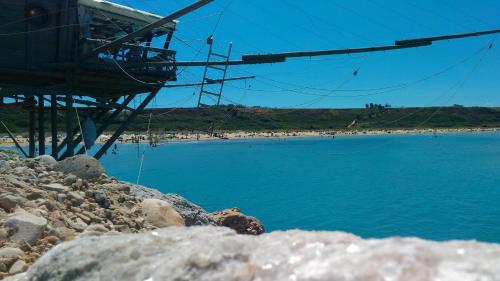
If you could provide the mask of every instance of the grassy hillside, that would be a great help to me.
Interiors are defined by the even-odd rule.
[[[150,113],[152,114],[151,127],[154,130],[179,131],[208,131],[213,125],[218,130],[254,130],[258,131],[269,130],[335,130],[346,129],[350,125],[349,129],[401,129],[424,128],[445,128],[500,127],[500,108],[463,107],[457,106],[442,108],[386,108],[380,107],[361,109],[292,109],[252,108],[229,106],[215,108],[193,109],[162,109],[148,110],[130,126],[130,131],[146,131]],[[0,120],[4,121],[12,131],[23,133],[27,131],[27,113],[23,111],[0,109]],[[60,112],[59,121],[60,129],[64,127],[62,111]],[[79,113],[85,116],[83,108]],[[110,128],[116,128],[117,124],[113,124]],[[4,129],[0,127],[0,133]]]

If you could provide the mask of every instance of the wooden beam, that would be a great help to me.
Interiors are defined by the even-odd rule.
[[[478,32],[466,33],[461,34],[447,35],[431,37],[418,38],[414,39],[400,40],[395,41],[395,45],[399,46],[404,45],[415,44],[423,42],[432,42],[446,40],[451,40],[464,38],[482,36],[500,33],[500,29],[494,29],[496,30],[491,30]]]
[[[3,126],[9,136],[14,143],[15,145],[21,152],[27,159],[28,157],[28,155],[19,143],[15,137],[10,131],[6,125],[5,125],[3,121],[0,121],[0,122]]]
[[[379,52],[396,50],[401,49],[413,48],[429,46],[433,43],[429,42],[418,42],[420,43],[409,44],[397,46],[397,45],[380,46],[348,49],[327,50],[315,51],[307,51],[291,52],[268,54],[244,55],[243,54],[242,59],[245,62],[249,62],[265,60],[282,59],[293,58],[306,57],[323,56],[338,55],[360,53]]]

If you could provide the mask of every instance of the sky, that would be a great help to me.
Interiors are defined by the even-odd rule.
[[[223,93],[222,103],[253,106],[292,108],[352,108],[363,107],[368,103],[390,104],[394,107],[443,106],[458,104],[466,106],[500,106],[500,42],[495,35],[482,37],[438,42],[429,47],[377,53],[294,59],[282,64],[242,66],[229,67],[227,77],[255,75],[256,79],[226,83]],[[171,49],[177,50],[177,60],[206,60],[208,51],[206,40],[212,33],[215,39],[214,52],[225,53],[231,41],[233,45],[232,59],[240,59],[242,54],[349,48],[394,44],[395,40],[402,39],[479,31],[500,28],[500,1],[496,0],[326,0],[217,0],[193,13],[181,18]],[[169,107],[190,107],[196,105],[200,88],[164,89],[152,104],[152,108]],[[167,15],[195,1],[193,0],[115,0],[114,2],[161,15]],[[181,68],[178,83],[201,83],[204,68]],[[208,78],[220,79],[220,73],[210,71]]]

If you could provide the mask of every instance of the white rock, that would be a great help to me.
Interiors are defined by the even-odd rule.
[[[84,179],[88,180],[98,178],[102,175],[105,171],[103,167],[97,159],[88,156],[82,155],[78,155],[64,160],[57,163],[53,168],[56,171],[61,172],[65,174],[72,174]]]
[[[47,166],[51,167],[57,163],[57,159],[56,161],[52,156],[48,155],[42,155],[35,158],[35,160],[37,160],[42,163],[46,165]]]
[[[5,258],[20,258],[24,253],[21,249],[17,248],[10,247],[6,247],[4,248],[0,248],[0,259]]]
[[[164,201],[156,199],[145,199],[141,204],[142,211],[145,216],[147,222],[152,225],[159,228],[173,226],[185,226],[184,219],[180,215],[173,207],[172,205]]]
[[[149,280],[196,280],[213,281],[218,280],[237,281],[255,280],[264,281],[294,280],[337,281],[377,281],[381,280],[402,281],[432,280],[487,281],[500,280],[500,245],[458,241],[442,243],[413,239],[394,238],[381,240],[365,240],[350,234],[334,232],[305,232],[301,231],[279,232],[257,236],[236,235],[234,231],[225,228],[207,227],[171,227],[143,234],[93,237],[79,239],[57,246],[39,260],[29,270],[25,280],[65,280],[69,275],[73,281],[94,280],[118,280],[122,281]]]
[[[32,246],[38,240],[45,229],[47,225],[47,221],[45,218],[41,217],[28,213],[21,209],[15,213],[8,217],[4,224],[4,227],[11,229],[12,233],[13,233],[10,237],[11,240],[20,241],[25,241]]]
[[[13,274],[12,275],[21,273],[27,270],[27,264],[22,260],[17,260],[11,267],[9,271],[9,274]]]

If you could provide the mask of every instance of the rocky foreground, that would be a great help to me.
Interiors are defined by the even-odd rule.
[[[72,158],[58,163],[49,157],[26,160],[9,151],[0,151],[0,277],[8,281],[89,280],[151,281],[210,280],[248,281],[295,280],[395,281],[440,280],[480,281],[500,280],[500,245],[464,241],[434,242],[411,238],[372,239],[368,240],[346,233],[293,231],[254,235],[241,234],[262,234],[263,226],[254,218],[245,216],[237,209],[230,209],[210,214],[178,195],[160,193],[154,190],[118,181],[105,175],[104,171],[96,160],[84,157]]]
[[[242,234],[260,234],[264,232],[263,226],[257,219],[243,215],[238,209],[230,209],[210,214],[198,206],[175,194],[163,194],[155,190],[119,181],[106,175],[104,169],[97,160],[86,156],[74,157],[57,163],[51,156],[44,156],[37,159],[23,159],[13,151],[0,151],[0,278],[24,272],[45,253],[58,244],[88,236],[115,235],[123,233],[140,233],[173,226],[184,226],[209,225],[230,227]]]

